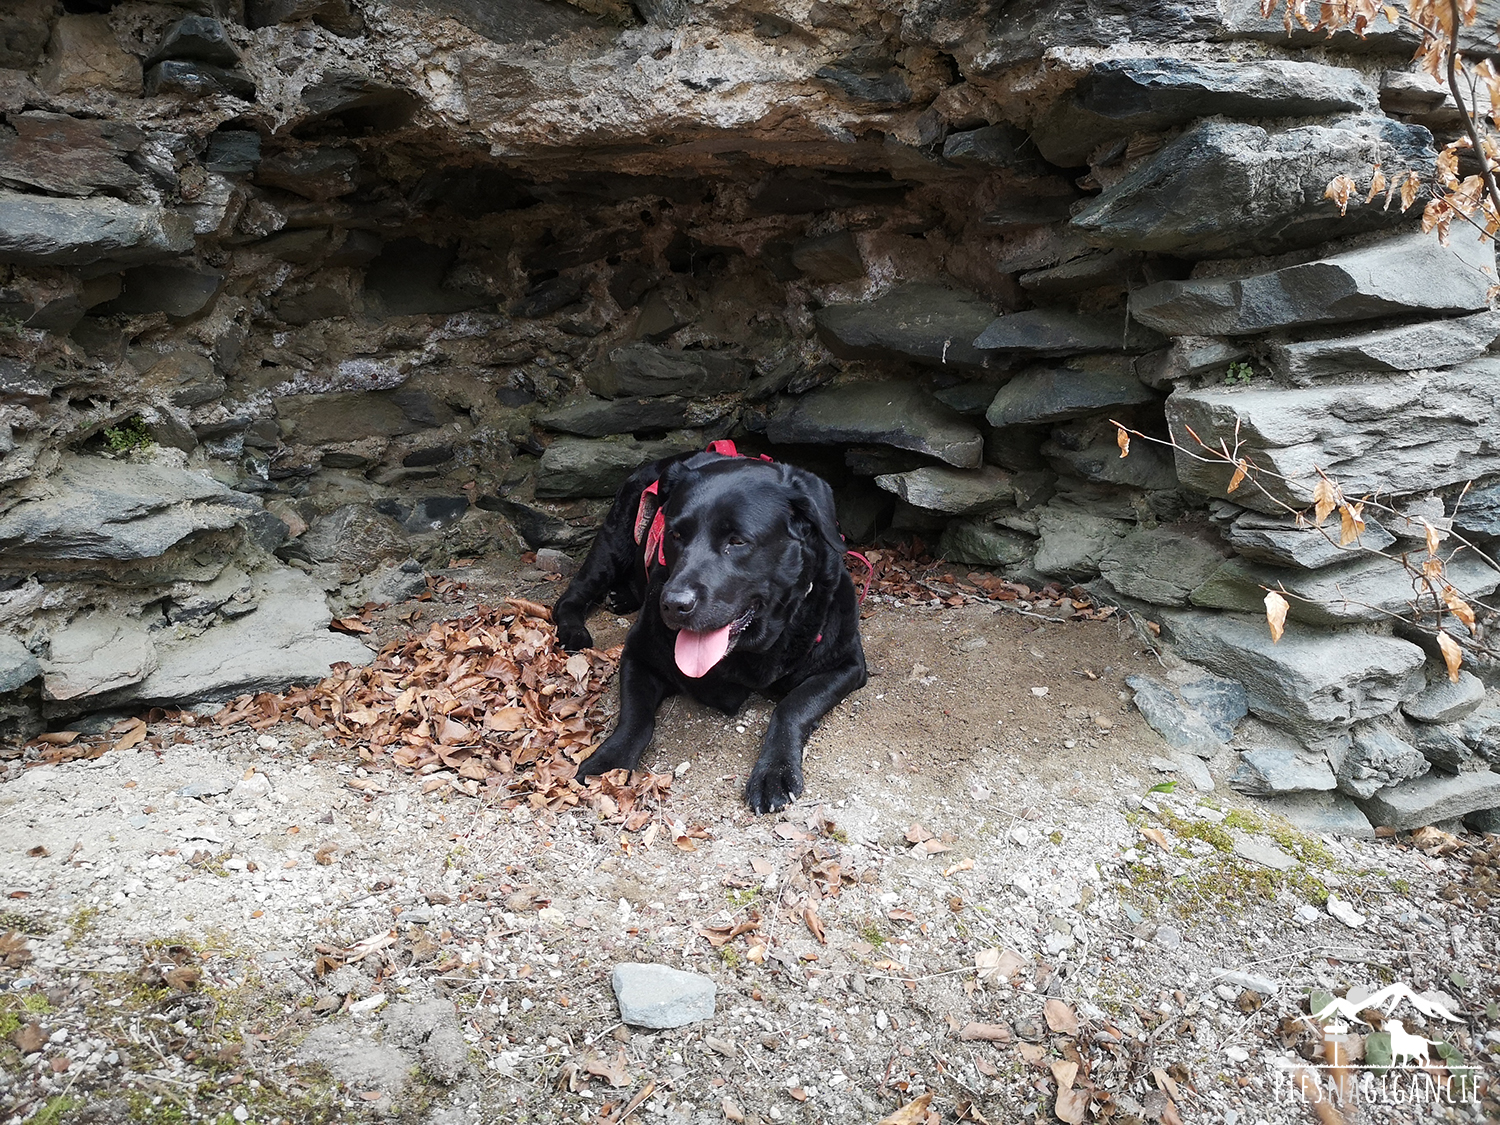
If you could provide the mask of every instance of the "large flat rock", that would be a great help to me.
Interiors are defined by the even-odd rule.
[[[1338,783],[1325,755],[1314,755],[1283,748],[1254,748],[1241,754],[1238,767],[1229,779],[1229,785],[1238,791],[1255,797],[1268,797],[1288,793],[1333,790]]]
[[[1148,351],[1165,343],[1155,333],[1128,318],[1123,310],[1084,313],[1063,309],[1042,308],[1009,313],[993,319],[973,341],[974,348],[1006,355],[1037,356],[1066,356],[1089,352]]]
[[[568,499],[582,497],[613,497],[618,489],[636,468],[655,460],[698,449],[703,444],[696,434],[674,440],[641,442],[628,439],[598,439],[558,438],[543,453],[537,472],[535,494],[538,499]]]
[[[1232,251],[1274,254],[1326,241],[1333,223],[1341,235],[1391,227],[1407,221],[1398,208],[1384,209],[1379,198],[1368,205],[1355,201],[1341,218],[1337,205],[1323,196],[1327,183],[1340,173],[1367,168],[1383,160],[1393,167],[1429,169],[1437,156],[1428,130],[1379,116],[1346,120],[1334,126],[1306,125],[1277,133],[1239,122],[1208,121],[1189,130],[1103,192],[1091,205],[1072,218],[1072,225],[1094,244],[1136,251],[1162,252],[1190,258],[1216,257]]]
[[[619,1005],[621,1022],[632,1026],[660,1029],[672,1028],[711,1018],[714,1013],[716,986],[712,978],[656,964],[622,963],[614,968],[611,981]]]
[[[1221,552],[1203,540],[1168,528],[1158,527],[1134,531],[1111,546],[1100,561],[1100,573],[1119,593],[1157,605],[1185,606],[1195,589],[1220,568],[1224,560]]]
[[[740,356],[705,350],[673,350],[646,343],[635,343],[611,350],[606,361],[593,368],[584,376],[589,389],[606,398],[671,395],[702,398],[731,393],[745,389],[749,364]]]
[[[206,475],[176,468],[70,455],[46,479],[32,481],[28,496],[0,517],[0,554],[9,563],[43,560],[134,560],[155,558],[194,533],[232,528],[242,519],[242,499]]]
[[[1464,363],[1484,353],[1500,336],[1500,313],[1486,312],[1475,315],[1382,328],[1349,336],[1291,342],[1270,342],[1265,349],[1265,358],[1275,373],[1284,379],[1296,381],[1354,373],[1421,370],[1449,367]]]
[[[156,648],[145,621],[112,613],[88,613],[59,631],[51,638],[47,658],[43,663],[45,699],[56,702],[85,698],[138,683],[158,666]]]
[[[1316,625],[1329,625],[1384,621],[1409,612],[1417,596],[1412,573],[1397,560],[1373,555],[1314,570],[1268,566],[1238,557],[1227,560],[1191,592],[1191,602],[1197,606],[1252,613],[1262,609],[1266,589],[1279,589],[1288,596],[1290,619]],[[1446,568],[1448,581],[1469,601],[1492,593],[1500,584],[1500,573],[1470,552],[1455,557]],[[1430,594],[1422,600],[1427,609],[1434,608]]]
[[[1166,416],[1173,433],[1186,442],[1188,426],[1211,447],[1238,441],[1241,455],[1268,472],[1255,478],[1266,495],[1247,481],[1231,497],[1238,504],[1279,515],[1285,503],[1297,508],[1308,506],[1321,468],[1350,496],[1419,494],[1500,472],[1500,446],[1493,441],[1490,420],[1500,414],[1500,357],[1485,356],[1450,371],[1423,372],[1367,382],[1292,389],[1256,386],[1175,392],[1166,402]],[[1225,497],[1233,466],[1177,454],[1177,474],[1185,486],[1210,496]]]
[[[193,220],[155,206],[132,204],[106,196],[77,199],[30,195],[0,189],[0,263],[57,266],[82,266],[106,260],[128,264],[157,260],[186,253],[194,246]]]
[[[986,354],[972,343],[995,318],[994,307],[973,293],[932,283],[908,283],[872,301],[827,306],[814,314],[819,337],[834,355],[849,359],[904,360],[930,365],[975,368],[985,365]]]
[[[1143,323],[1168,335],[1242,335],[1292,326],[1344,322],[1417,312],[1457,313],[1485,310],[1495,274],[1494,245],[1480,242],[1468,228],[1455,228],[1446,248],[1433,236],[1417,232],[1388,238],[1377,243],[1310,262],[1238,278],[1228,277],[1156,282],[1131,293],[1131,314]]]
[[[1365,529],[1354,541],[1344,546],[1339,545],[1340,527],[1337,521],[1327,520],[1321,526],[1306,522],[1300,525],[1294,517],[1279,517],[1247,511],[1238,517],[1224,531],[1225,540],[1244,558],[1272,565],[1312,570],[1357,558],[1369,551],[1382,551],[1395,542],[1395,538],[1369,514],[1365,518]]]
[[[1161,130],[1199,118],[1220,115],[1245,118],[1302,117],[1377,108],[1376,92],[1358,71],[1315,63],[1272,60],[1223,62],[1158,57],[1109,59],[1096,64],[1068,97],[1038,124],[1031,134],[1039,151],[1050,162],[1061,167],[1081,166],[1098,146],[1135,132]]]
[[[1487,809],[1500,808],[1500,773],[1481,771],[1455,775],[1434,772],[1381,791],[1360,802],[1360,806],[1373,824],[1402,830],[1420,827],[1472,814]]]
[[[1129,406],[1160,401],[1159,393],[1145,386],[1135,375],[1133,362],[1126,357],[1088,356],[1063,363],[1026,368],[1000,388],[986,411],[986,419],[990,425],[999,427],[1061,421]]]
[[[657,398],[586,399],[549,412],[537,418],[541,425],[549,429],[585,437],[595,437],[642,432],[661,432],[688,427],[705,425],[722,417],[726,411],[725,407],[677,396],[665,396]]]
[[[811,391],[768,420],[766,433],[771,442],[784,443],[874,442],[921,453],[963,468],[978,468],[983,456],[983,436],[975,426],[910,382],[892,380],[847,384]]]
[[[874,478],[877,486],[920,508],[955,515],[982,515],[1017,506],[1017,496],[1012,474],[996,467],[985,465],[973,470],[965,470],[935,466],[919,468],[908,472],[878,475]]]
[[[1168,638],[1179,654],[1245,686],[1252,713],[1313,739],[1324,738],[1332,728],[1387,714],[1421,689],[1424,652],[1414,644],[1390,637],[1370,635],[1358,629],[1318,630],[1295,626],[1287,630],[1280,642],[1273,645],[1264,619],[1186,610],[1163,610],[1160,617]]]

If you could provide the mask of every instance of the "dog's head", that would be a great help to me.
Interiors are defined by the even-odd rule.
[[[662,478],[667,578],[660,594],[660,615],[667,626],[678,631],[675,654],[679,670],[695,679],[705,674],[732,650],[765,651],[775,643],[815,584],[836,582],[843,550],[830,487],[817,476],[789,465],[746,459],[699,455],[670,466]]]

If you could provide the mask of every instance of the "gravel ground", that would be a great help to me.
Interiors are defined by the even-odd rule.
[[[633,832],[587,808],[495,807],[405,774],[373,769],[295,721],[266,730],[152,723],[152,742],[52,766],[11,759],[0,793],[0,983],[0,1122],[366,1121],[429,1122],[825,1122],[1206,1121],[1245,1125],[1315,1119],[1279,1068],[1319,1040],[1303,1016],[1314,989],[1359,998],[1397,982],[1460,1015],[1454,1023],[1404,1007],[1405,1027],[1454,1044],[1476,1090],[1460,1104],[1363,1105],[1359,1121],[1496,1120],[1500,1065],[1500,839],[1432,833],[1362,842],[1301,835],[1227,789],[1163,791],[1150,762],[1164,747],[1129,704],[1123,677],[1158,663],[1123,622],[1045,621],[991,605],[916,605],[875,597],[864,625],[873,679],[826,720],[808,748],[808,793],[780,816],[752,817],[738,796],[770,710],[762,699],[731,720],[679,701],[666,705],[647,765],[677,775],[662,810]],[[659,1032],[623,1025],[610,982],[615,965],[657,963],[711,977],[718,989],[712,1018]],[[1242,857],[1259,844],[1290,861],[1285,872]],[[622,622],[605,614],[594,621],[601,645],[622,639]],[[551,601],[534,582],[517,592]]]

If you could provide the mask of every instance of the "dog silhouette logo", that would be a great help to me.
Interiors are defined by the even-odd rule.
[[[1404,984],[1395,983],[1368,997],[1356,1001],[1335,997],[1312,1013],[1312,1018],[1324,1024],[1328,1030],[1337,1033],[1347,1032],[1351,1022],[1367,1024],[1359,1013],[1371,1009],[1381,1012],[1390,1038],[1394,1065],[1419,1063],[1428,1057],[1428,1048],[1439,1042],[1408,1031],[1403,1020],[1395,1017],[1394,1013],[1404,1001],[1425,1017],[1460,1022],[1460,1018],[1441,1001],[1417,994]]]

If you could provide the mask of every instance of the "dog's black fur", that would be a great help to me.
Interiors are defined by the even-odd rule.
[[[698,452],[655,462],[636,471],[620,490],[581,569],[553,608],[559,640],[570,650],[592,646],[584,620],[589,608],[608,593],[617,612],[643,611],[627,636],[620,668],[621,708],[617,729],[579,768],[579,779],[618,768],[634,768],[653,735],[656,709],[666,697],[681,692],[732,715],[754,691],[779,699],[744,793],[748,805],[759,814],[789,805],[803,790],[802,758],[805,742],[823,715],[868,680],[858,628],[859,602],[843,560],[845,550],[837,526],[831,489],[820,477],[788,465]],[[740,628],[729,652],[700,679],[684,675],[673,656],[678,629],[704,632],[732,624]],[[665,519],[665,565],[645,566],[643,545],[634,541],[635,520],[642,493],[655,479]]]

